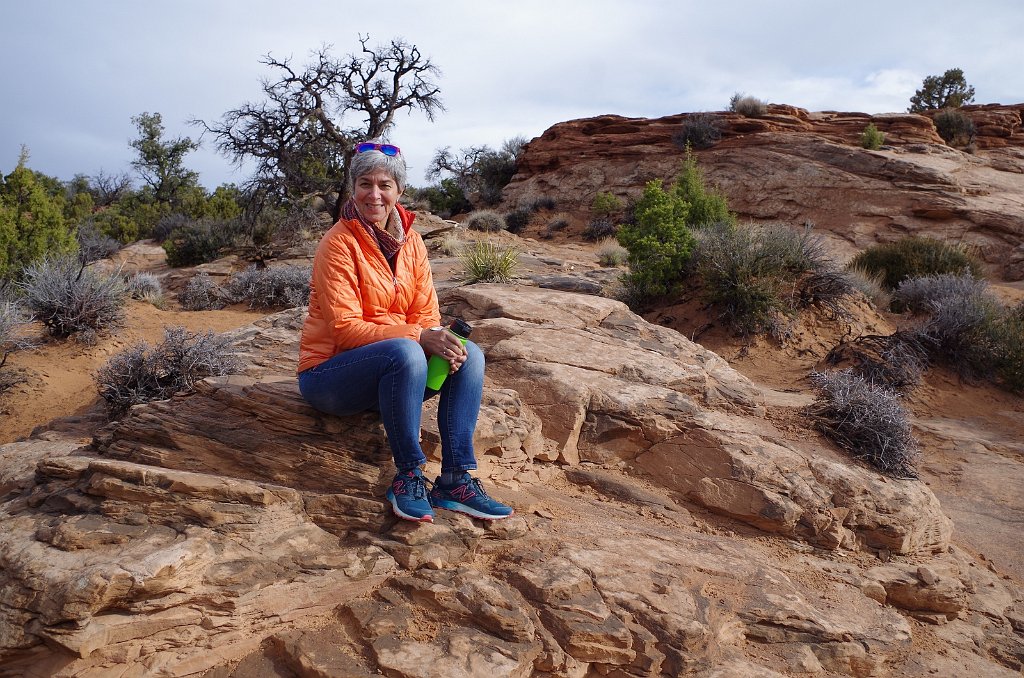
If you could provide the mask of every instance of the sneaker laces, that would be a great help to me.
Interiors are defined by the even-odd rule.
[[[412,498],[416,500],[423,500],[427,498],[426,479],[420,474],[414,472],[410,474],[403,474],[409,488],[409,493]]]
[[[483,488],[479,480],[470,476],[469,481],[470,486],[481,496],[489,499],[489,495],[487,493]]]

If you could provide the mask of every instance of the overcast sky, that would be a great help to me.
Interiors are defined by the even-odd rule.
[[[400,37],[417,46],[441,71],[439,82],[447,111],[430,124],[420,113],[399,116],[391,137],[405,152],[413,185],[423,185],[423,170],[438,147],[495,146],[514,136],[535,137],[557,122],[604,114],[656,117],[684,112],[724,110],[735,91],[812,110],[902,112],[924,78],[958,66],[976,89],[976,103],[1024,103],[1024,3],[1020,0],[894,0],[884,3],[855,3],[838,0],[448,0],[359,3],[343,0],[0,0],[0,172],[7,174],[16,165],[21,144],[30,148],[29,167],[60,178],[130,171],[133,114],[161,112],[168,138],[200,135],[188,119],[218,120],[226,110],[261,99],[260,78],[274,74],[258,61],[266,54],[304,64],[313,50],[326,43],[339,58],[359,49],[358,36],[369,34],[373,45]],[[185,160],[207,187],[246,180],[248,172],[235,169],[206,142]]]

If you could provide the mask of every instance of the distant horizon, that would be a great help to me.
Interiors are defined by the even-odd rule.
[[[540,136],[552,127],[566,123],[608,116],[613,116],[637,120],[653,120],[697,113],[723,114],[732,112],[727,109],[719,110],[683,111],[653,117],[641,116],[630,116],[613,113],[606,113],[571,119],[554,123],[539,134],[528,139],[528,142]],[[788,106],[814,113],[861,114],[870,116],[921,115],[905,111],[889,111],[872,113],[854,109],[824,109],[814,110],[781,102],[768,101],[768,105]],[[92,180],[100,172],[75,172],[66,177],[50,174],[33,166],[31,148],[26,145],[29,155],[28,168],[68,184],[76,175],[84,175]],[[235,181],[223,181],[210,185],[203,183],[201,173],[199,184],[210,193],[219,186],[233,184],[240,187],[254,175],[250,169],[249,174]],[[1016,103],[981,103],[973,102],[962,107],[969,109],[992,107],[1009,108],[1024,107],[1024,101]],[[106,175],[128,174],[132,176],[133,186],[138,189],[142,183],[128,162],[125,169],[119,171],[103,170]],[[17,158],[9,169],[0,169],[0,176],[6,176],[17,166]],[[437,182],[410,183],[411,188],[424,188]],[[187,134],[165,135],[172,137],[192,136]],[[192,169],[187,162],[191,152],[184,162],[186,169]],[[224,158],[225,164],[232,164],[228,159]],[[4,163],[0,163],[0,168],[4,167]]]

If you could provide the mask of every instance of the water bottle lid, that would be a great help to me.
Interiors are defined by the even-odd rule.
[[[472,331],[472,327],[462,319],[455,319],[450,326],[451,331],[462,338],[468,338]]]

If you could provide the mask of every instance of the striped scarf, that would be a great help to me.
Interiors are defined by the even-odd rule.
[[[389,215],[384,230],[365,219],[356,207],[354,200],[351,198],[343,204],[341,211],[341,217],[347,220],[357,220],[376,241],[382,253],[394,272],[396,257],[406,240],[404,230],[397,209],[393,209]]]

